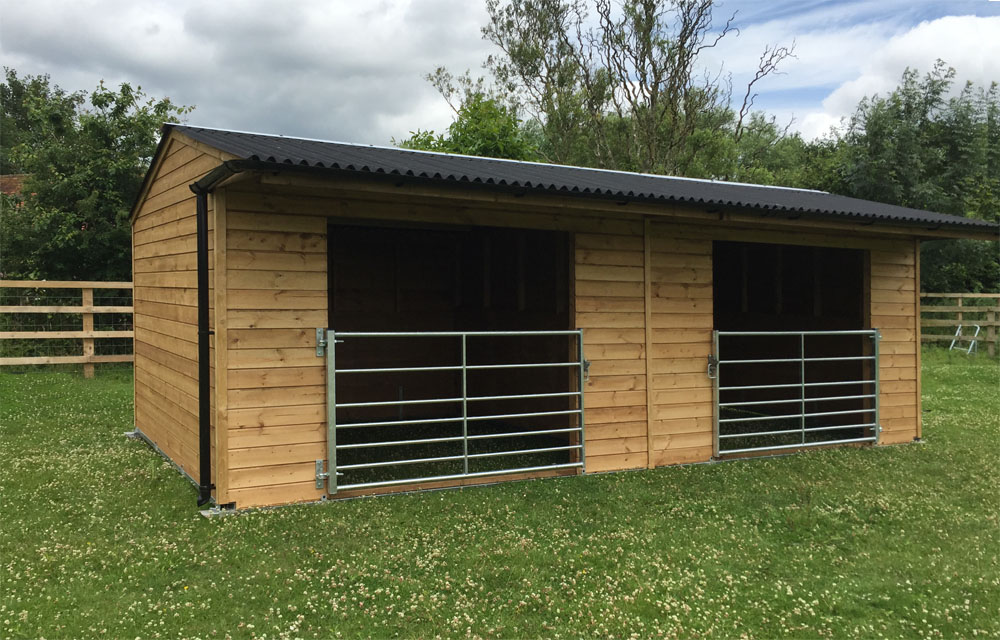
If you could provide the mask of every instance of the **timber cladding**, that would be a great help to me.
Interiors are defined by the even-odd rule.
[[[708,461],[713,449],[712,383],[706,373],[713,332],[713,242],[726,241],[859,249],[867,253],[865,303],[869,325],[881,330],[881,418],[883,443],[906,442],[920,436],[917,305],[918,242],[909,234],[850,231],[830,224],[737,221],[691,209],[663,208],[663,216],[606,203],[559,206],[559,199],[493,197],[477,192],[418,190],[406,193],[355,182],[247,174],[217,189],[209,199],[209,220],[213,476],[216,501],[242,508],[322,499],[326,491],[315,487],[315,461],[326,458],[326,360],[316,356],[316,328],[329,326],[328,232],[330,220],[357,225],[411,224],[556,230],[571,235],[568,263],[570,327],[583,329],[585,358],[591,362],[585,388],[587,473]],[[135,391],[137,428],[191,477],[198,469],[197,292],[194,197],[188,185],[218,165],[220,156],[175,136],[161,153],[133,222],[135,302]]]

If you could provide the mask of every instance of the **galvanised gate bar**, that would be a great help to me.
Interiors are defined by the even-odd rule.
[[[714,383],[714,447],[716,456],[851,443],[879,442],[879,331],[875,329],[839,331],[713,331],[713,355],[708,372]],[[832,353],[855,353],[850,355],[809,355],[806,342],[819,338],[840,340],[849,344],[837,344]],[[737,338],[743,341],[739,354],[726,348]],[[747,353],[776,353],[785,357],[745,357]],[[753,384],[768,379],[779,380],[769,384]]]
[[[358,332],[340,332],[317,329],[317,356],[326,355],[328,423],[327,462],[316,460],[316,488],[322,488],[325,479],[329,495],[340,491],[562,469],[584,469],[584,385],[587,364],[583,357],[583,331]],[[458,347],[458,360],[455,364],[338,368],[336,353],[339,344],[356,341],[421,340],[452,340]],[[338,390],[338,381],[348,376],[420,375],[448,373],[457,374],[457,396],[346,402]],[[573,360],[558,362],[481,362],[470,360],[470,344],[487,339],[501,343],[529,338],[553,338],[572,337]],[[486,395],[470,385],[470,377],[479,371],[512,376],[524,370],[557,369],[566,370],[565,383],[576,387],[564,391]],[[486,404],[516,407],[541,399],[571,400],[572,408],[536,411],[479,412],[475,408]],[[397,420],[344,421],[339,415],[349,409],[400,410]],[[403,419],[403,408],[438,406],[453,407],[452,415]],[[512,426],[532,418],[547,420],[569,419],[564,426],[540,425],[530,429]],[[342,483],[337,479],[352,471],[370,472],[362,479]],[[369,453],[369,460],[343,463],[345,453]],[[498,463],[485,470],[475,470],[474,464],[496,459]],[[454,473],[440,473],[448,462],[462,468]],[[344,435],[360,432],[363,436],[344,443]],[[456,452],[442,454],[441,446],[455,445]],[[418,427],[429,427],[435,436],[413,431]],[[422,447],[429,455],[412,457]],[[539,439],[556,440],[539,447]],[[408,470],[421,467],[425,472]]]
[[[955,237],[997,240],[1000,225],[805,190],[451,155],[168,124],[132,211],[136,428],[198,486],[199,501],[238,509],[363,495],[415,489],[654,467],[853,441],[886,445],[921,438],[919,290],[921,240]],[[332,340],[334,363],[315,354],[323,339]],[[718,382],[705,375],[709,356],[721,359]],[[562,362],[560,367],[472,368]],[[488,335],[545,330],[574,335]],[[421,334],[408,337],[349,337],[349,334]],[[791,332],[786,335],[735,335],[730,332]]]

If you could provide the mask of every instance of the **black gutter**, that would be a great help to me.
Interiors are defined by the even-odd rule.
[[[229,161],[222,164],[188,187],[196,195],[197,297],[198,321],[198,402],[199,436],[199,495],[197,504],[200,508],[212,500],[211,494],[215,487],[211,475],[211,433],[210,338],[214,333],[209,327],[209,279],[207,197],[221,181],[248,168],[245,164],[254,165],[238,161]]]

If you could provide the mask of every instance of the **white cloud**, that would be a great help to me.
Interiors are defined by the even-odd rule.
[[[475,73],[492,48],[479,34],[487,16],[481,0],[366,0],[362,2],[298,1],[289,5],[260,0],[235,3],[188,0],[75,0],[0,0],[0,57],[21,74],[48,74],[65,90],[92,89],[102,77],[112,85],[125,81],[142,86],[151,96],[168,96],[176,103],[197,106],[188,119],[192,124],[382,144],[418,128],[442,131],[451,122],[451,110],[422,76],[442,64],[457,73],[469,68]],[[725,0],[716,12],[717,23],[737,8],[741,34],[706,52],[705,67],[716,72],[722,63],[733,76],[735,93],[751,75],[764,45],[797,42],[797,59],[786,60],[782,72],[761,83],[756,107],[772,113],[809,137],[821,134],[852,110],[861,96],[893,89],[906,65],[926,70],[940,57],[959,70],[958,86],[967,79],[985,83],[1000,77],[1000,17],[949,16],[921,23],[921,19],[956,11],[986,13],[1000,5],[972,0],[840,0]]]
[[[457,72],[477,68],[490,50],[478,32],[486,17],[482,5],[464,0],[387,0],[353,3],[314,0],[285,5],[261,0],[233,3],[107,1],[103,3],[0,0],[0,50],[5,64],[24,74],[50,74],[53,82],[69,90],[92,89],[102,77],[111,85],[126,81],[140,85],[151,96],[168,96],[176,103],[197,106],[188,119],[192,124],[383,144],[416,128],[446,128],[451,119],[449,108],[422,76],[442,64]]]
[[[899,83],[904,70],[908,67],[927,73],[939,58],[957,70],[953,91],[959,91],[968,80],[984,87],[1000,79],[1000,17],[949,16],[922,23],[902,34],[892,37],[864,59],[855,77],[843,82],[822,101],[822,109],[812,110],[802,118],[802,125],[799,129],[805,136],[812,137],[827,131],[831,123],[851,114],[863,97],[891,92]]]

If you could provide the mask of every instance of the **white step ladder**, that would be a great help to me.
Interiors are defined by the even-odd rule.
[[[958,344],[958,350],[963,351],[969,355],[974,351],[978,354],[978,338],[981,328],[979,325],[972,325],[974,332],[971,336],[963,336],[963,325],[959,324],[949,348],[949,351],[955,350]],[[968,348],[964,348],[960,343],[964,341],[969,341]]]

